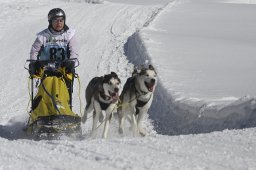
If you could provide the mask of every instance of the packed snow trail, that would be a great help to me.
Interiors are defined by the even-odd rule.
[[[72,169],[76,170],[89,169],[93,170],[104,169],[134,169],[146,170],[150,169],[154,170],[161,169],[165,170],[176,169],[198,170],[199,169],[219,169],[226,170],[235,169],[239,170],[246,169],[255,170],[256,165],[255,158],[256,152],[255,147],[256,133],[255,129],[248,129],[244,130],[238,130],[209,133],[211,134],[197,135],[175,136],[171,137],[158,135],[154,137],[136,138],[114,138],[106,140],[101,139],[77,141],[62,140],[58,141],[43,141],[19,140],[10,141],[0,137],[1,146],[0,159],[0,169],[18,169],[22,170],[33,169]]]

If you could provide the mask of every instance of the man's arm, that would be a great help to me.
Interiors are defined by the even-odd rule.
[[[40,37],[37,37],[32,46],[30,53],[30,59],[33,60],[37,60],[37,57],[40,51],[43,44],[42,43],[39,38]]]
[[[78,58],[78,50],[77,43],[75,35],[70,39],[68,46],[69,46],[70,58]]]

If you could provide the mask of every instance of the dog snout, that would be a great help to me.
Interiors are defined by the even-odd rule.
[[[155,79],[151,79],[150,83],[151,81],[152,85],[153,83],[154,85],[156,80]]]
[[[119,92],[119,88],[114,88],[114,92],[118,93]]]

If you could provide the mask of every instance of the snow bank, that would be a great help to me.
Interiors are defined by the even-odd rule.
[[[161,134],[174,135],[196,133],[205,133],[213,131],[219,131],[225,129],[238,129],[252,127],[256,127],[256,99],[253,97],[247,96],[237,99],[238,98],[227,99],[230,101],[224,104],[209,102],[195,98],[181,97],[175,93],[170,93],[169,87],[164,86],[160,78],[160,80],[156,90],[153,103],[149,111],[150,117],[154,122],[156,131]],[[145,40],[149,40],[151,38],[144,35],[143,30],[135,33],[130,37],[125,45],[125,54],[130,62],[137,66],[145,64],[148,61],[155,66],[156,69],[160,69],[157,62],[157,56],[151,56],[148,50],[151,47],[146,45]],[[222,100],[227,100],[223,98]]]

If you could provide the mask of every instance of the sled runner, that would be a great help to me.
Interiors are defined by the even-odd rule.
[[[61,135],[74,136],[81,135],[81,117],[72,111],[72,100],[73,84],[74,78],[77,78],[79,76],[75,73],[75,69],[79,64],[77,59],[70,59],[62,61],[48,60],[41,61],[27,60],[29,63],[29,68],[24,67],[29,71],[30,75],[31,83],[31,109],[28,124],[26,128],[26,132],[36,139],[56,139]],[[34,97],[35,87],[37,87],[37,92]]]

